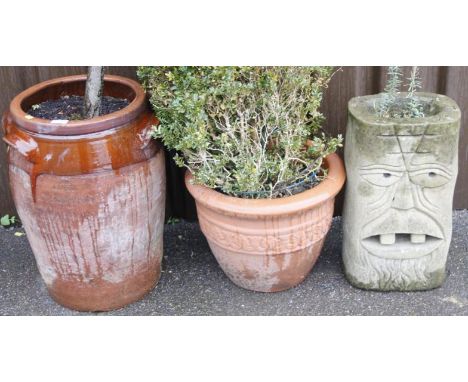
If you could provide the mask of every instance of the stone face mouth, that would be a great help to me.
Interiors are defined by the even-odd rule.
[[[440,237],[419,233],[384,233],[366,237],[361,240],[363,247],[371,254],[378,257],[389,259],[409,259],[422,257],[428,255],[441,245],[444,240]]]

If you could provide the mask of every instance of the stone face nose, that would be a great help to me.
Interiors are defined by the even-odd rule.
[[[407,210],[412,208],[415,206],[413,192],[412,188],[412,184],[409,178],[408,174],[404,174],[397,184],[394,196],[393,195],[392,206],[393,208],[403,210]]]

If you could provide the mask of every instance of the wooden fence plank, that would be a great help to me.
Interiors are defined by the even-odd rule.
[[[468,208],[468,129],[466,126],[468,125],[468,67],[449,67],[447,71],[446,84],[446,94],[455,100],[462,110],[462,117],[459,146],[459,170],[454,199],[454,209],[464,209]]]

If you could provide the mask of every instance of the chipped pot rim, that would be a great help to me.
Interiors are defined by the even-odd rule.
[[[127,123],[137,118],[146,107],[146,95],[143,89],[139,83],[131,79],[114,75],[104,75],[104,87],[107,84],[116,84],[133,92],[133,98],[127,106],[115,112],[89,119],[75,121],[67,120],[51,120],[33,117],[24,110],[22,104],[29,98],[40,92],[52,87],[59,86],[63,86],[65,90],[68,84],[69,85],[86,81],[87,76],[83,74],[56,78],[33,85],[15,96],[11,102],[9,110],[12,120],[20,127],[31,132],[42,134],[61,136],[81,135],[103,131],[117,127]]]
[[[272,199],[248,199],[230,196],[205,186],[191,183],[193,176],[188,169],[185,174],[185,183],[187,188],[196,201],[201,204],[210,209],[215,209],[232,214],[237,214],[245,216],[285,215],[309,209],[319,205],[330,199],[335,197],[342,188],[346,178],[344,166],[342,159],[335,152],[324,158],[325,164],[328,169],[328,176],[316,186],[306,191],[293,195],[285,197]]]

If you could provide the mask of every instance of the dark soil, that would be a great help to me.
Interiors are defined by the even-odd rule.
[[[39,104],[33,105],[27,113],[34,117],[51,120],[83,120],[84,98],[83,96],[71,95],[73,96],[64,96],[58,99],[45,101]],[[122,109],[129,105],[129,101],[126,99],[121,99],[108,96],[103,96],[101,104],[101,115],[104,115],[112,113]]]

